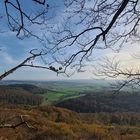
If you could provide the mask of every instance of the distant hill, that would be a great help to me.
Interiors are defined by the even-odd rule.
[[[18,88],[22,88],[24,90],[28,91],[29,93],[38,94],[42,94],[46,92],[47,92],[47,90],[43,88],[41,88],[37,86],[30,84],[10,84],[12,85],[7,85],[7,89],[8,87],[12,88],[16,88],[14,89]],[[0,85],[0,87],[1,87],[1,86]]]
[[[70,109],[77,112],[140,112],[140,94],[136,93],[128,94],[129,93],[111,94],[102,94],[92,93],[78,98],[66,100],[59,102],[59,103],[55,105],[59,107],[63,107],[69,109]]]
[[[35,94],[40,93],[38,94],[43,93],[47,91],[43,89],[33,85],[21,84],[14,84],[12,85],[0,85],[0,103],[3,104],[11,104],[20,105],[18,104],[23,105],[37,105],[41,104],[43,99],[42,98],[42,97]]]

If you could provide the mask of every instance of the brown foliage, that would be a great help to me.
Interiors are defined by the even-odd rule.
[[[11,140],[65,140],[120,140],[122,137],[122,140],[126,140],[135,139],[140,137],[139,130],[139,126],[117,125],[109,123],[107,124],[102,123],[102,121],[99,123],[94,120],[90,119],[92,120],[90,122],[85,120],[92,118],[93,117],[88,117],[91,115],[89,115],[82,117],[82,113],[81,115],[77,113],[65,109],[48,106],[49,107],[27,108],[29,109],[23,108],[7,108],[1,107],[0,110],[1,114],[0,119],[0,123],[16,124],[20,121],[18,116],[21,115],[25,115],[24,119],[29,125],[33,126],[34,129],[29,128],[24,124],[19,126],[14,129],[6,128],[1,128],[0,130],[0,134],[1,138]]]

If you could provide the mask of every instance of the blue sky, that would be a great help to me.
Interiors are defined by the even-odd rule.
[[[12,68],[17,65],[29,55],[29,51],[33,48],[40,48],[41,46],[41,45],[36,39],[32,38],[26,38],[23,40],[21,40],[16,37],[16,33],[11,32],[8,27],[8,24],[6,18],[5,18],[1,21],[0,28],[1,30],[5,32],[1,33],[0,34],[0,50],[1,48],[0,55],[0,71],[1,75],[4,71],[10,70],[8,69]],[[12,74],[5,78],[5,79],[20,80],[54,80],[69,79],[66,77],[61,75],[59,76],[56,75],[56,73],[49,71],[41,69],[27,68],[20,68]],[[53,13],[55,17],[53,21],[51,21],[55,23],[58,19],[59,21],[58,17],[59,11],[63,10],[62,2],[60,1],[50,1],[52,0],[48,1],[51,7],[57,7],[54,9],[57,9],[57,13],[56,14],[54,10]],[[5,13],[4,5],[3,1],[0,1],[0,13]],[[81,74],[75,74],[74,76],[70,77],[70,79],[81,79]],[[23,1],[24,7],[28,7],[28,5],[32,6],[31,5],[29,0],[25,0],[24,3]],[[87,73],[83,74],[82,75],[82,79],[86,79],[90,78],[90,75]],[[48,17],[52,15],[52,13],[50,13],[49,12]]]
[[[0,34],[0,50],[1,48],[0,55],[0,72],[1,74],[5,71],[17,65],[29,55],[29,51],[33,48],[39,48],[43,47],[41,45],[36,39],[32,38],[26,38],[23,40],[21,40],[17,38],[15,33],[11,32],[8,28],[8,24],[6,19],[4,18],[0,23],[0,29],[5,32],[1,33]],[[92,67],[88,67],[88,70],[84,73],[79,73],[75,74],[69,78],[66,77],[62,75],[58,76],[53,72],[44,70],[43,69],[25,68],[21,68],[12,74],[5,78],[5,79],[20,80],[52,80],[71,79],[90,79],[94,77],[91,72],[92,71]],[[53,7],[55,6],[55,11],[51,12],[51,10],[48,14],[48,18],[49,17],[53,14],[54,18],[50,23],[57,24],[57,22],[61,20],[61,13],[64,9],[64,7],[61,0],[56,1],[54,0],[50,0],[48,1],[50,6]],[[137,43],[132,45],[136,47],[132,47],[130,43],[126,50],[125,47],[119,55],[120,59],[123,60],[127,60],[125,61],[127,62],[131,60],[131,53],[135,52],[136,48],[139,52],[140,50]],[[115,54],[110,50],[98,50],[94,52],[94,56],[98,58],[99,57],[104,55],[105,54],[110,57],[111,57]],[[29,4],[31,7],[31,4],[29,0],[25,0],[23,1],[22,1],[25,8],[27,7],[26,11],[27,10],[29,10]],[[3,1],[0,1],[0,13],[4,13]],[[134,65],[138,65],[138,61],[133,61]],[[130,64],[126,62],[126,67]],[[49,35],[50,34],[46,35],[49,36]]]

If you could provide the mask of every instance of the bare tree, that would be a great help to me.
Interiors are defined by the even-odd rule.
[[[132,64],[129,66],[124,66],[120,60],[116,57],[111,58],[111,59],[106,57],[95,66],[93,68],[93,74],[101,78],[111,78],[109,79],[114,80],[115,78],[116,82],[110,85],[114,86],[113,87],[114,93],[117,93],[125,87],[131,87],[131,89],[135,89],[136,90],[139,86],[140,88],[140,69],[137,67],[133,68],[135,67],[131,66]],[[138,59],[140,59],[140,57],[135,55],[134,57]]]
[[[4,73],[0,75],[0,80],[4,79],[5,77],[14,72],[18,69],[22,67],[29,67],[43,69],[49,70],[54,72],[58,74],[57,75],[60,73],[66,73],[62,71],[62,67],[57,68],[50,65],[50,66],[35,65],[34,63],[35,59],[40,58],[42,59],[42,57],[47,55],[47,53],[45,53],[42,51],[40,52],[36,49],[32,49],[30,52],[30,56],[28,57],[19,64],[13,68],[9,70],[4,72]],[[37,52],[37,53],[35,52],[36,50]]]
[[[65,0],[65,4],[66,8],[65,13],[65,22],[56,29],[55,27],[51,32],[53,36],[51,41],[46,38],[47,42],[51,47],[52,51],[52,55],[55,61],[61,64],[65,72],[69,67],[78,71],[83,71],[83,68],[88,64],[90,64],[94,61],[90,61],[94,58],[94,51],[97,50],[111,49],[112,51],[119,52],[122,47],[129,45],[136,42],[140,41],[139,25],[140,17],[140,1],[138,0],[78,0],[80,1],[74,0]],[[130,85],[132,86],[140,84],[140,70],[132,68],[125,68],[125,69],[120,66],[120,62],[113,60],[115,59],[110,60],[108,59],[101,64],[98,69],[94,70],[100,75],[113,78],[118,78],[123,80],[117,84],[116,90],[119,91],[124,87]]]
[[[41,32],[41,28],[45,26],[48,19],[49,18],[48,13],[49,6],[46,0],[35,0],[25,1],[29,3],[29,8],[27,8],[27,5],[20,0],[13,0],[15,1],[7,0],[3,0],[6,15],[3,14],[3,12],[1,18],[0,16],[1,21],[0,22],[3,22],[4,18],[6,17],[6,18],[8,22],[8,26],[10,30],[16,33],[16,35],[19,39],[23,39],[26,37],[33,37],[41,42],[42,40],[43,42],[43,38],[40,37],[42,36],[33,32],[36,31],[35,28]],[[4,73],[0,75],[0,80],[1,80],[18,69],[22,67],[29,67],[45,69],[50,70],[57,73],[57,74],[62,73],[63,73],[62,68],[62,67],[57,68],[50,65],[52,64],[50,63],[45,62],[42,58],[44,57],[48,57],[48,52],[43,52],[45,51],[41,48],[39,49],[32,49],[30,52],[30,56],[24,59],[21,63],[14,67],[6,71],[4,71]],[[35,65],[34,62],[37,59],[41,59],[46,64],[39,66],[40,65]]]
[[[84,66],[94,57],[94,50],[101,49],[107,49],[109,48],[115,51],[119,51],[123,46],[129,42],[139,41],[140,37],[138,28],[139,30],[140,0],[78,0],[65,0],[64,2],[65,10],[62,16],[64,18],[63,22],[57,23],[55,24],[58,26],[50,27],[47,33],[52,33],[51,36],[47,37],[47,34],[44,34],[40,37],[34,34],[31,30],[30,25],[39,25],[39,27],[43,26],[48,29],[48,25],[46,23],[47,18],[46,17],[49,7],[45,0],[32,0],[29,2],[35,3],[41,7],[41,12],[34,13],[24,10],[23,3],[19,0],[15,0],[13,3],[9,0],[4,1],[9,26],[11,30],[16,32],[18,37],[33,36],[40,40],[44,47],[43,53],[49,53],[52,57],[53,61],[52,62],[61,64],[64,69],[65,73],[68,67],[76,69],[77,71],[81,71]],[[9,6],[10,6],[18,13],[18,17],[17,17],[11,13]],[[42,59],[43,59],[48,55],[43,55]]]
[[[5,10],[8,23],[8,25],[11,31],[16,32],[16,36],[21,39],[22,39],[25,37],[33,36],[34,37],[40,40],[42,39],[37,35],[34,32],[32,28],[34,26],[36,26],[36,28],[40,28],[40,26],[43,26],[46,22],[48,17],[47,13],[48,13],[49,6],[46,1],[47,0],[33,0],[25,1],[30,4],[28,4],[29,8],[27,10],[27,5],[24,4],[21,0],[13,0],[15,1],[8,0],[4,0]],[[26,9],[25,7],[26,6]]]
[[[76,1],[78,0],[65,0],[65,4],[66,8],[65,13],[65,22],[56,29],[55,27],[52,31],[53,35],[52,40],[47,38],[46,39],[48,44],[51,46],[53,58],[64,67],[67,69],[67,67],[76,68],[79,72],[94,56],[94,50],[103,49],[111,49],[114,51],[119,51],[123,45],[128,43],[129,41],[132,42],[135,40],[139,41],[139,30],[140,1],[138,0],[82,0]]]

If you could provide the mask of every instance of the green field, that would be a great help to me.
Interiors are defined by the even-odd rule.
[[[74,82],[65,82],[61,81],[63,82],[55,82],[41,83],[37,86],[39,86],[43,88],[47,88],[49,92],[45,93],[39,95],[43,96],[43,105],[48,104],[56,103],[60,101],[68,99],[75,98],[82,96],[84,96],[86,94],[90,93],[94,91],[94,92],[98,92],[108,90],[108,89],[104,87],[107,85],[103,85],[95,83],[88,83],[84,82],[86,83]]]
[[[42,96],[43,98],[43,105],[50,104],[58,103],[59,102],[68,99],[77,98],[93,92],[98,92],[103,93],[110,90],[110,86],[108,83],[108,81],[102,80],[69,80],[70,81],[66,80],[62,81],[2,81],[1,85],[19,84],[28,84],[37,86],[41,88],[46,89],[45,93],[39,93],[38,95]]]

